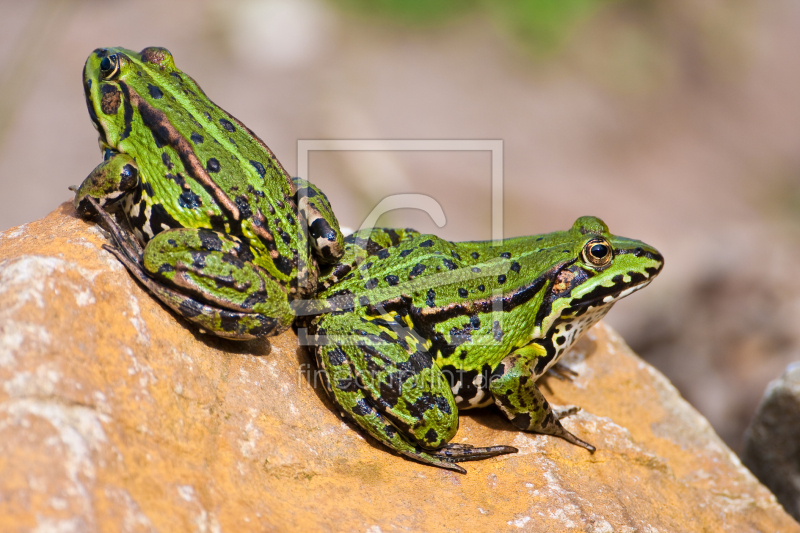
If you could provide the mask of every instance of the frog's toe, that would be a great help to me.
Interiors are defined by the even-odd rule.
[[[567,365],[560,362],[558,362],[548,369],[547,374],[556,378],[563,381],[573,381],[579,374]]]
[[[533,429],[538,433],[555,436],[563,439],[573,444],[584,448],[593,454],[597,448],[577,437],[563,427],[556,415],[556,413],[551,411],[545,418],[545,420],[538,428]]]
[[[516,453],[519,451],[516,447],[502,445],[485,447],[476,447],[472,445],[463,443],[448,443],[438,450],[430,454],[445,461],[458,462],[481,460],[505,454]]]
[[[555,406],[552,406],[552,409],[555,416],[560,420],[577,413],[582,409],[578,406],[568,405],[559,407]]]

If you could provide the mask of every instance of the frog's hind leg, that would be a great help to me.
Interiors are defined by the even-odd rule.
[[[523,430],[560,437],[571,443],[585,448],[591,452],[595,452],[595,447],[575,436],[563,427],[559,419],[577,412],[578,408],[574,407],[554,410],[537,388],[536,379],[531,370],[533,366],[524,348],[506,357],[496,368],[490,381],[490,388],[496,404],[506,415],[513,424]]]
[[[447,445],[458,428],[458,412],[447,381],[426,352],[414,349],[414,344],[388,326],[388,320],[366,318],[354,313],[331,313],[317,318],[315,354],[318,364],[327,377],[326,390],[343,415],[353,420],[373,437],[398,452],[418,461],[462,473],[464,469],[452,463],[461,461],[481,459],[518,450],[510,447],[473,448],[467,445]]]
[[[183,317],[217,336],[238,340],[246,340],[279,333],[289,327],[294,316],[289,306],[284,289],[263,270],[254,264],[239,258],[244,245],[234,237],[204,229],[175,229],[162,232],[154,237],[143,251],[127,232],[121,229],[110,215],[88,196],[114,238],[116,248],[105,244],[103,248],[114,254],[139,281],[149,289],[152,294]]]

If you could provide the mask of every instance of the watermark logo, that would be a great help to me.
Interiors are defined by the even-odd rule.
[[[503,141],[499,140],[298,140],[298,177],[313,182],[309,167],[310,153],[314,151],[431,151],[466,152],[479,151],[491,153],[491,173],[487,178],[491,180],[491,226],[492,245],[500,246],[503,238]],[[386,299],[401,294],[417,294],[449,284],[505,275],[512,262],[502,258],[496,258],[468,268],[444,271],[410,280],[386,290],[374,289],[369,292],[369,303],[379,315],[389,315],[381,304],[385,292]],[[422,194],[396,194],[384,198],[369,214],[358,228],[359,232],[371,229],[383,214],[396,209],[416,209],[427,213],[438,227],[444,226],[446,219],[441,205],[432,197]],[[315,300],[294,301],[293,306],[299,315],[315,315],[336,310],[347,310],[366,304],[356,295],[347,295],[325,301]],[[299,328],[298,333],[301,344],[310,345],[322,344],[351,345],[363,343],[363,338],[358,335],[338,336],[334,340],[317,335],[309,335],[306,328]],[[495,287],[482,300],[482,313],[491,313],[491,323],[495,324],[495,332],[502,322],[503,290]],[[425,341],[413,329],[393,320],[391,328],[396,335],[412,337],[419,345],[425,345]],[[486,335],[469,335],[472,345],[496,342],[498,334],[490,332]]]

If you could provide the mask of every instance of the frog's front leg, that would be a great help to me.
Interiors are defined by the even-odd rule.
[[[131,244],[127,234],[90,195],[87,201],[93,205],[111,233],[117,247],[103,245],[104,249],[111,252],[127,267],[129,271],[159,299],[182,316],[207,331],[222,337],[243,340],[278,334],[289,327],[294,317],[288,303],[286,292],[281,285],[269,277],[266,271],[244,258],[252,257],[244,244],[236,237],[206,229],[179,228],[161,232],[148,242],[143,254]]]
[[[295,195],[298,211],[303,214],[308,224],[309,240],[312,248],[323,263],[331,264],[341,258],[344,253],[344,237],[341,232],[337,221],[326,195],[318,188],[309,182],[300,178],[294,177],[293,182],[297,188]]]
[[[536,358],[542,355],[535,344],[530,344],[516,351],[503,359],[493,372],[489,387],[496,404],[506,415],[513,424],[523,430],[560,437],[574,444],[585,448],[591,452],[595,452],[595,447],[578,438],[564,428],[558,419],[574,413],[578,410],[574,407],[554,410],[541,393],[536,384],[537,377],[533,372]]]
[[[139,185],[138,169],[134,159],[126,154],[108,152],[107,158],[92,171],[77,189],[74,201],[74,205],[79,214],[86,216],[94,212],[86,197],[93,198],[100,207],[112,204]]]
[[[463,473],[464,469],[452,463],[486,458],[506,453],[514,453],[518,449],[507,446],[477,448],[464,444],[447,444],[458,429],[458,412],[448,382],[411,330],[405,329],[390,316],[366,317],[354,312],[335,312],[316,318],[316,337],[318,344],[315,349],[318,365],[324,372],[326,390],[345,416],[353,420],[373,437],[398,452],[421,462]]]

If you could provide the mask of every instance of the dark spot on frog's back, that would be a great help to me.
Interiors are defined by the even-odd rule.
[[[240,195],[235,198],[235,202],[240,211],[242,218],[247,219],[252,217],[252,211],[247,197],[243,195]]]
[[[409,275],[409,279],[412,279],[418,276],[424,271],[426,267],[424,264],[418,263],[410,270]]]
[[[434,243],[433,242],[431,239],[429,239],[419,244],[420,247],[432,247]]]
[[[168,170],[171,170],[174,166],[169,156],[166,152],[163,152],[161,156],[162,160],[162,163],[166,166]]]
[[[202,205],[202,201],[199,196],[189,189],[182,192],[179,196],[178,200],[181,207],[188,209],[194,209],[199,207]]]
[[[433,289],[429,289],[426,296],[426,305],[429,307],[435,307],[435,297],[436,295],[434,290]]]
[[[258,173],[262,179],[263,178],[265,177],[265,170],[264,166],[260,163],[256,161],[252,160],[248,161]]]
[[[150,95],[153,99],[160,99],[164,96],[160,88],[154,85],[150,84],[148,84],[148,91]]]
[[[216,173],[220,171],[220,166],[219,161],[215,158],[209,158],[207,162],[206,169],[207,167],[208,172]]]
[[[204,139],[201,135],[195,132],[193,132],[190,136],[190,138],[194,144],[199,144],[203,143]]]
[[[205,250],[212,251],[221,251],[223,244],[216,232],[204,228],[198,229],[198,236],[202,245]]]
[[[229,132],[234,132],[236,131],[234,125],[229,121],[223,118],[222,117],[219,121],[219,122],[222,127]]]
[[[399,277],[395,275],[387,275],[384,279],[389,285],[394,286],[398,284],[399,282]]]
[[[114,85],[108,84],[104,84],[101,88],[102,97],[101,98],[100,107],[103,113],[107,115],[113,115],[117,113],[121,100],[121,93]]]

